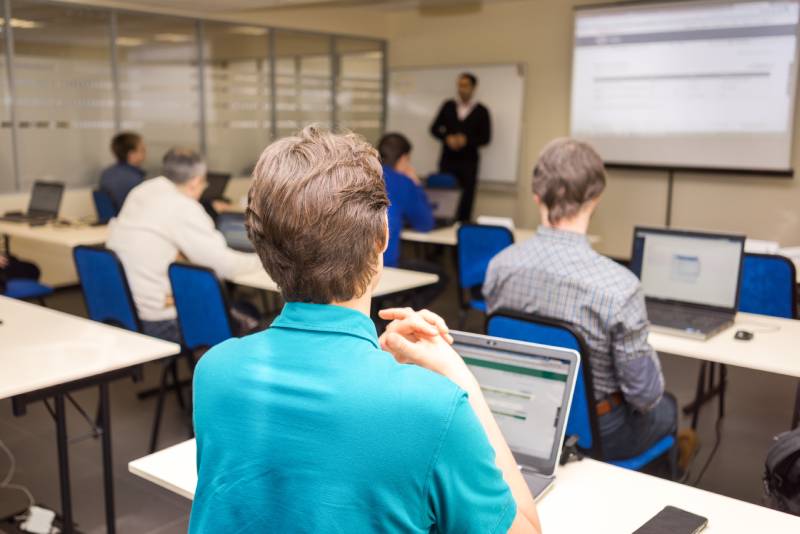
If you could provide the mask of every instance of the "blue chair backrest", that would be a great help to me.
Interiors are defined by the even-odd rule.
[[[458,275],[460,288],[468,288],[482,285],[484,281],[489,262],[496,255],[514,242],[513,233],[507,228],[499,226],[464,224],[459,227],[457,237]]]
[[[743,262],[739,304],[740,311],[786,318],[795,318],[797,309],[796,302],[796,274],[795,267],[790,259],[779,255],[753,254],[745,254]]]
[[[459,187],[455,176],[447,173],[436,173],[428,176],[426,185],[430,188],[447,189],[455,189]]]
[[[581,357],[581,363],[576,383],[566,431],[566,435],[578,435],[578,444],[582,449],[589,450],[595,445],[593,437],[592,422],[590,415],[590,405],[587,401],[587,395],[592,393],[588,391],[584,378],[584,370],[589,361],[582,341],[567,325],[560,326],[554,321],[539,322],[536,318],[527,316],[523,317],[516,314],[508,315],[501,311],[490,316],[487,321],[486,328],[487,334],[491,336],[529,342],[570,349],[578,351]]]
[[[233,335],[226,296],[222,287],[214,272],[207,268],[179,263],[172,263],[168,271],[183,342],[186,347],[191,350],[211,347],[232,337]]]
[[[113,251],[99,247],[79,246],[73,250],[73,257],[81,285],[88,314],[90,319],[122,327],[135,332],[141,331],[139,320],[123,267],[116,255]]]
[[[98,220],[103,223],[107,222],[112,218],[118,215],[118,213],[110,196],[105,192],[101,190],[93,190],[93,198]]]

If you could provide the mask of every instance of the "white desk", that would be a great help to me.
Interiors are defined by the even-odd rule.
[[[733,326],[705,341],[700,341],[662,333],[650,332],[649,341],[657,352],[681,356],[800,378],[800,321],[743,313],[739,313]],[[740,341],[733,338],[738,329],[748,330],[754,333],[754,338],[749,341]]]
[[[395,268],[386,267],[373,297],[381,297],[433,284],[439,280],[438,276],[434,274]],[[278,293],[279,289],[277,285],[264,270],[258,270],[244,275],[238,276],[229,281],[235,284]]]
[[[129,462],[128,468],[131,473],[170,491],[190,500],[194,498],[195,490],[198,479],[196,465],[196,444],[194,438],[143,457]]]
[[[429,232],[421,232],[409,229],[402,230],[401,239],[407,241],[420,243],[455,247],[457,244],[457,232],[459,224],[435,229]],[[513,231],[515,244],[528,240],[536,234],[536,229],[516,228]],[[589,235],[588,237],[591,244],[595,244],[600,242],[600,238],[595,235]]]
[[[728,534],[738,532],[800,532],[800,518],[741,501],[589,459],[572,463],[559,470],[556,485],[538,504],[544,532],[614,534],[633,531],[667,505],[676,506],[709,518],[708,534]],[[193,439],[128,463],[130,472],[183,497],[193,499],[197,484],[196,463],[196,447]]]
[[[180,351],[179,345],[149,337],[20,301],[0,296],[0,394],[0,398],[11,398],[14,415],[23,416],[28,404],[53,397],[55,406],[62,516],[64,520],[64,532],[72,532],[71,494],[69,477],[68,444],[65,411],[65,395],[72,391],[98,385],[100,389],[100,406],[105,499],[107,528],[110,533],[114,532],[113,474],[112,467],[108,383],[114,379],[136,375],[142,364],[176,354]]]
[[[26,223],[19,223],[0,221],[0,233],[10,238],[22,238],[53,245],[60,245],[71,249],[80,245],[96,245],[105,243],[108,236],[108,227],[104,225],[98,226],[81,225],[77,226],[60,226],[49,224],[42,226],[31,226]]]
[[[457,244],[457,230],[460,224],[456,224],[448,227],[437,228],[429,232],[421,232],[409,229],[402,230],[401,239],[407,241],[429,244],[449,246],[455,247]],[[516,228],[514,231],[514,239],[516,243],[524,241],[532,237],[536,231],[529,229]]]
[[[589,459],[569,464],[558,471],[556,484],[550,493],[544,496],[538,507],[544,532],[615,534],[633,532],[668,504],[708,518],[708,527],[702,534],[725,534],[759,532],[779,533],[800,532],[800,518],[706,491]]]
[[[55,226],[51,224],[32,227],[25,223],[17,223],[0,221],[0,236],[4,237],[5,245],[20,257],[35,263],[42,269],[42,282],[54,286],[74,285],[78,279],[74,264],[72,253],[73,248],[80,245],[101,245],[107,240],[108,230],[107,226]]]

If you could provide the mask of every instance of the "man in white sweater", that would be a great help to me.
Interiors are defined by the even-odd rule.
[[[207,185],[205,163],[200,155],[191,149],[173,148],[163,158],[163,175],[144,182],[130,192],[118,217],[111,221],[107,247],[117,253],[123,265],[145,334],[173,341],[179,341],[176,311],[172,297],[168,275],[168,265],[180,258],[184,258],[190,262],[213,269],[220,278],[230,278],[242,273],[262,269],[256,254],[236,252],[228,247],[224,238],[198,200]]]

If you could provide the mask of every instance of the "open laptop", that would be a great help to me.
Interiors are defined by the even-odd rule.
[[[206,176],[208,184],[201,197],[201,203],[209,203],[215,200],[220,200],[224,199],[224,194],[231,176],[230,174],[212,172],[208,172]]]
[[[458,208],[461,199],[462,191],[458,189],[426,188],[425,191],[428,201],[431,206],[436,226],[439,227],[450,226],[456,221]]]
[[[652,330],[664,332],[702,340],[707,339],[731,325],[734,321],[738,305],[745,236],[635,227],[634,234],[631,269],[640,278],[646,299],[647,311]]]
[[[54,182],[36,181],[33,186],[28,208],[26,212],[14,211],[8,212],[0,218],[0,220],[16,222],[26,222],[36,224],[42,224],[49,221],[57,219],[64,190],[64,184],[60,182]]]
[[[578,351],[455,331],[451,331],[454,341],[453,347],[463,358],[478,381],[491,410],[506,440],[535,499],[539,499],[553,484],[563,443],[580,360]]]

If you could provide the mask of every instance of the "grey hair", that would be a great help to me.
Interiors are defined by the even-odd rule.
[[[532,187],[533,191],[547,208],[549,224],[556,224],[563,219],[569,219],[575,216],[586,203],[600,196],[605,188],[606,176],[603,160],[590,144],[570,138],[559,138],[548,143],[541,153],[533,171]]]
[[[167,151],[163,159],[163,175],[176,184],[180,185],[185,183],[197,176],[205,175],[207,169],[203,156],[190,148],[174,147]]]

